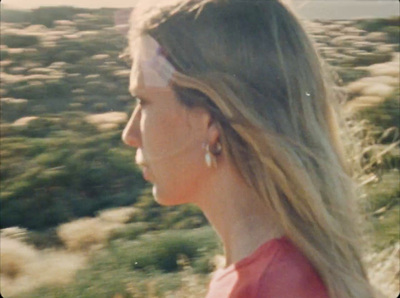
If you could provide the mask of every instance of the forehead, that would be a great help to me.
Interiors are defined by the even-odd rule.
[[[175,70],[171,64],[162,53],[162,50],[158,42],[148,35],[144,35],[135,39],[135,40],[131,45],[131,54],[133,61],[130,78],[131,84],[130,89],[137,89],[151,87],[155,87],[160,88],[168,86]]]
[[[133,64],[131,70],[130,74],[129,89],[130,93],[134,96],[139,95],[145,87],[145,85],[143,82],[143,77],[139,69],[136,68]]]
[[[169,102],[176,99],[175,93],[170,86],[160,87],[149,86],[144,83],[142,73],[132,68],[131,73],[129,90],[133,97],[137,97],[143,99],[148,99],[152,101],[163,99],[162,102]]]

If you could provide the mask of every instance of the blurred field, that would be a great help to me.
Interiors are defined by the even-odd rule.
[[[129,67],[119,56],[126,46],[126,42],[113,26],[113,9],[90,10],[65,8],[40,8],[31,12],[2,11],[1,61],[1,189],[0,193],[1,255],[1,292],[4,297],[45,297],[204,297],[212,271],[223,265],[221,245],[199,210],[189,205],[173,208],[159,207],[150,196],[148,187],[133,164],[134,152],[122,145],[120,138],[122,128],[132,108],[133,101],[127,91]],[[364,251],[372,282],[385,297],[395,297],[399,290],[400,218],[399,151],[399,18],[384,19],[344,21],[307,21],[306,26],[338,87],[336,91],[343,96],[343,108],[351,137],[348,145],[353,163],[356,167],[355,178],[360,182],[360,206],[366,213],[365,241],[372,246]]]

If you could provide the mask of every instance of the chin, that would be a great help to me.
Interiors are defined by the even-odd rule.
[[[154,198],[157,203],[163,206],[174,206],[190,203],[182,199],[180,199],[178,195],[169,194],[166,192],[161,191],[156,185],[153,185],[152,192]]]

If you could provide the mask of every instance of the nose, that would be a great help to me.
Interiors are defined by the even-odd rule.
[[[140,119],[141,113],[140,108],[138,105],[134,110],[122,134],[122,139],[124,143],[130,146],[135,147],[139,147],[140,145],[141,140],[140,133]]]

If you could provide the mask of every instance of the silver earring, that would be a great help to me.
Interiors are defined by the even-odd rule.
[[[213,165],[213,159],[215,158],[210,151],[208,143],[205,147],[206,152],[205,155],[205,162],[207,166],[207,167],[211,168]]]
[[[222,149],[221,143],[217,142],[213,151],[214,152],[211,152],[209,143],[204,146],[206,152],[205,155],[205,162],[207,166],[207,167],[211,168],[212,167],[217,167],[217,160],[216,155],[218,155],[221,153]]]

